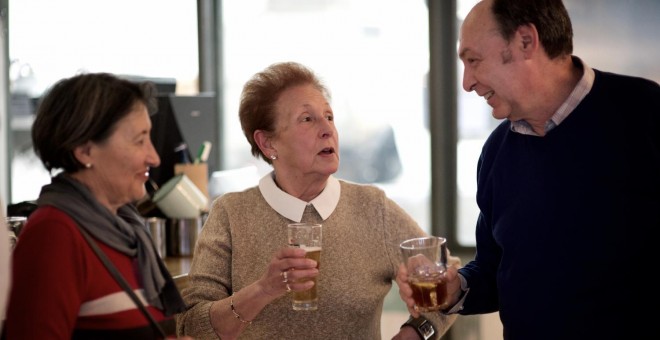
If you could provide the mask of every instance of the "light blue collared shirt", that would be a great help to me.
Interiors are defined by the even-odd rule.
[[[276,211],[283,216],[295,222],[301,222],[304,211],[307,205],[313,205],[324,221],[328,218],[337,207],[340,195],[340,183],[335,177],[330,176],[323,191],[310,202],[306,202],[295,197],[285,192],[278,187],[274,180],[275,172],[273,171],[260,179],[259,184],[259,189],[268,204]]]
[[[545,125],[545,132],[547,133],[553,128],[557,126],[574,110],[590,91],[593,85],[595,74],[592,68],[590,67],[577,57],[572,56],[573,63],[577,66],[583,69],[583,74],[573,90],[562,105],[557,110]],[[524,120],[511,122],[511,131],[518,132],[516,133],[539,136],[538,134],[532,130],[531,126]]]

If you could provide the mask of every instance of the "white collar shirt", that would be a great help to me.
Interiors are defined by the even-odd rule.
[[[557,126],[574,110],[590,91],[593,85],[595,74],[592,68],[590,67],[577,57],[573,56],[572,59],[574,64],[583,69],[583,74],[582,76],[571,93],[548,121],[545,125],[545,132],[547,133],[553,128]],[[538,136],[527,122],[523,120],[511,122],[511,130],[518,133]]]
[[[304,210],[309,205],[313,205],[315,209],[325,221],[329,217],[338,205],[340,194],[340,183],[335,177],[330,176],[323,191],[319,195],[309,202],[306,202],[285,192],[278,187],[274,179],[275,174],[274,170],[260,179],[259,184],[259,189],[266,202],[276,211],[281,215],[295,222],[301,222]]]

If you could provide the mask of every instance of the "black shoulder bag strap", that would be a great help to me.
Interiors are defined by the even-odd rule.
[[[124,290],[131,298],[148,320],[156,332],[156,334],[160,334],[163,340],[167,338],[166,334],[147,309],[116,268],[99,247],[86,230],[79,226],[79,229],[86,240],[97,256],[103,263],[104,265],[114,278]]]

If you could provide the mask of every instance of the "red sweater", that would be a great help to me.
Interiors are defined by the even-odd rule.
[[[10,298],[5,325],[8,339],[69,339],[77,337],[93,337],[97,334],[109,335],[115,333],[125,339],[150,333],[149,322],[110,274],[84,239],[73,220],[63,212],[52,207],[41,207],[33,213],[19,236],[19,240],[13,252],[13,274]],[[99,246],[138,295],[142,297],[136,257],[129,257],[98,241]],[[169,319],[158,309],[150,305],[143,299],[145,305],[158,322]]]

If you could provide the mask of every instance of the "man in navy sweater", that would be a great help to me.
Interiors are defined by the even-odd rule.
[[[470,11],[461,28],[459,55],[465,67],[462,87],[483,97],[492,108],[493,117],[504,120],[487,139],[479,159],[477,201],[480,211],[476,229],[476,258],[460,270],[449,269],[449,289],[453,305],[444,313],[477,314],[499,311],[506,340],[569,339],[631,339],[635,333],[657,338],[654,321],[660,288],[650,278],[658,263],[653,235],[660,229],[660,85],[649,80],[604,72],[592,68],[572,54],[572,29],[569,16],[561,0],[482,0]],[[417,317],[403,267],[397,279],[401,297]]]

